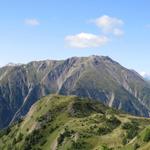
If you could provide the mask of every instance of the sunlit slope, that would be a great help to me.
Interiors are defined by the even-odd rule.
[[[50,95],[43,98],[39,101],[33,105],[29,112],[24,119],[20,120],[16,123],[10,127],[1,131],[0,136],[0,149],[5,150],[11,149],[14,150],[27,150],[31,149],[44,150],[69,150],[67,149],[74,150],[95,150],[108,149],[135,150],[135,148],[139,148],[141,150],[148,150],[150,147],[149,141],[150,139],[150,129],[149,131],[150,120],[148,119],[140,118],[128,115],[129,114],[123,114],[96,101],[83,98],[79,98],[75,96],[70,96]]]

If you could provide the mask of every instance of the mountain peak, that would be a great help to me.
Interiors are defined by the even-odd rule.
[[[16,67],[8,67],[0,68],[0,107],[3,109],[0,112],[0,117],[2,124],[0,124],[0,128],[7,126],[11,122],[16,120],[22,116],[26,115],[33,104],[40,98],[49,94],[74,95],[91,98],[100,101],[105,104],[135,115],[149,117],[150,107],[150,88],[146,81],[141,79],[141,77],[134,72],[125,68],[107,56],[101,56],[94,55],[87,57],[74,57],[63,60],[58,61],[52,60],[40,61],[36,61]]]
[[[23,64],[19,63],[10,63],[6,64],[6,66],[13,67],[17,66],[21,66]]]

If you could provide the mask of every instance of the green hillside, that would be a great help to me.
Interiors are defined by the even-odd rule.
[[[44,97],[32,106],[25,118],[20,120],[6,129],[1,130],[0,135],[0,149],[3,150],[68,150],[137,150],[146,150],[150,149],[150,119],[141,118],[121,113],[105,106],[96,101],[87,99],[79,98],[75,96],[70,96],[50,95],[45,97]]]

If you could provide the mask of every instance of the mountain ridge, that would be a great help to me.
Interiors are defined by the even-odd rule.
[[[106,106],[99,101],[86,98],[80,98],[76,96],[67,96],[52,94],[47,96],[43,97],[32,106],[26,116],[18,121],[7,128],[0,130],[0,149],[6,150],[10,149],[14,150],[16,149],[27,150],[31,149],[46,150],[69,150],[67,149],[76,150],[105,150],[103,149],[112,150],[147,150],[150,146],[149,142],[150,140],[150,129],[149,125],[150,123],[150,119],[146,118],[138,117],[129,115],[122,112]]]
[[[114,60],[107,56],[97,56],[93,55],[88,57],[72,57],[65,60],[56,61],[58,60],[35,61],[31,62],[25,65],[13,66],[7,66],[0,69],[0,106],[4,105],[0,114],[0,117],[5,124],[0,125],[0,128],[4,127],[16,120],[22,116],[26,115],[30,108],[37,100],[46,95],[56,93],[64,95],[76,95],[82,97],[86,97],[99,100],[103,103],[112,107],[123,110],[132,114],[142,116],[149,117],[150,107],[150,87],[148,83],[136,72],[132,70],[127,69]],[[8,114],[6,118],[5,114]]]

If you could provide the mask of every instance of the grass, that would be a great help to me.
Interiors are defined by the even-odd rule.
[[[87,99],[80,98],[72,96],[48,95],[50,96],[44,97],[33,106],[30,110],[26,117],[19,123],[14,124],[10,129],[8,133],[1,136],[0,141],[0,149],[4,150],[8,150],[10,149],[15,150],[15,148],[18,150],[24,150],[26,144],[32,147],[29,149],[56,150],[54,149],[63,150],[99,150],[103,149],[124,150],[135,150],[136,147],[140,146],[141,150],[143,150],[150,147],[149,141],[145,141],[143,140],[146,135],[148,129],[147,125],[150,124],[150,120],[121,113],[111,108],[105,106],[96,101]],[[138,129],[136,134],[132,137],[128,138],[128,131],[133,132],[133,122],[138,122]],[[130,125],[125,128],[122,126],[126,124]],[[124,138],[126,138],[127,143],[123,143]],[[28,137],[31,139],[27,142]]]

